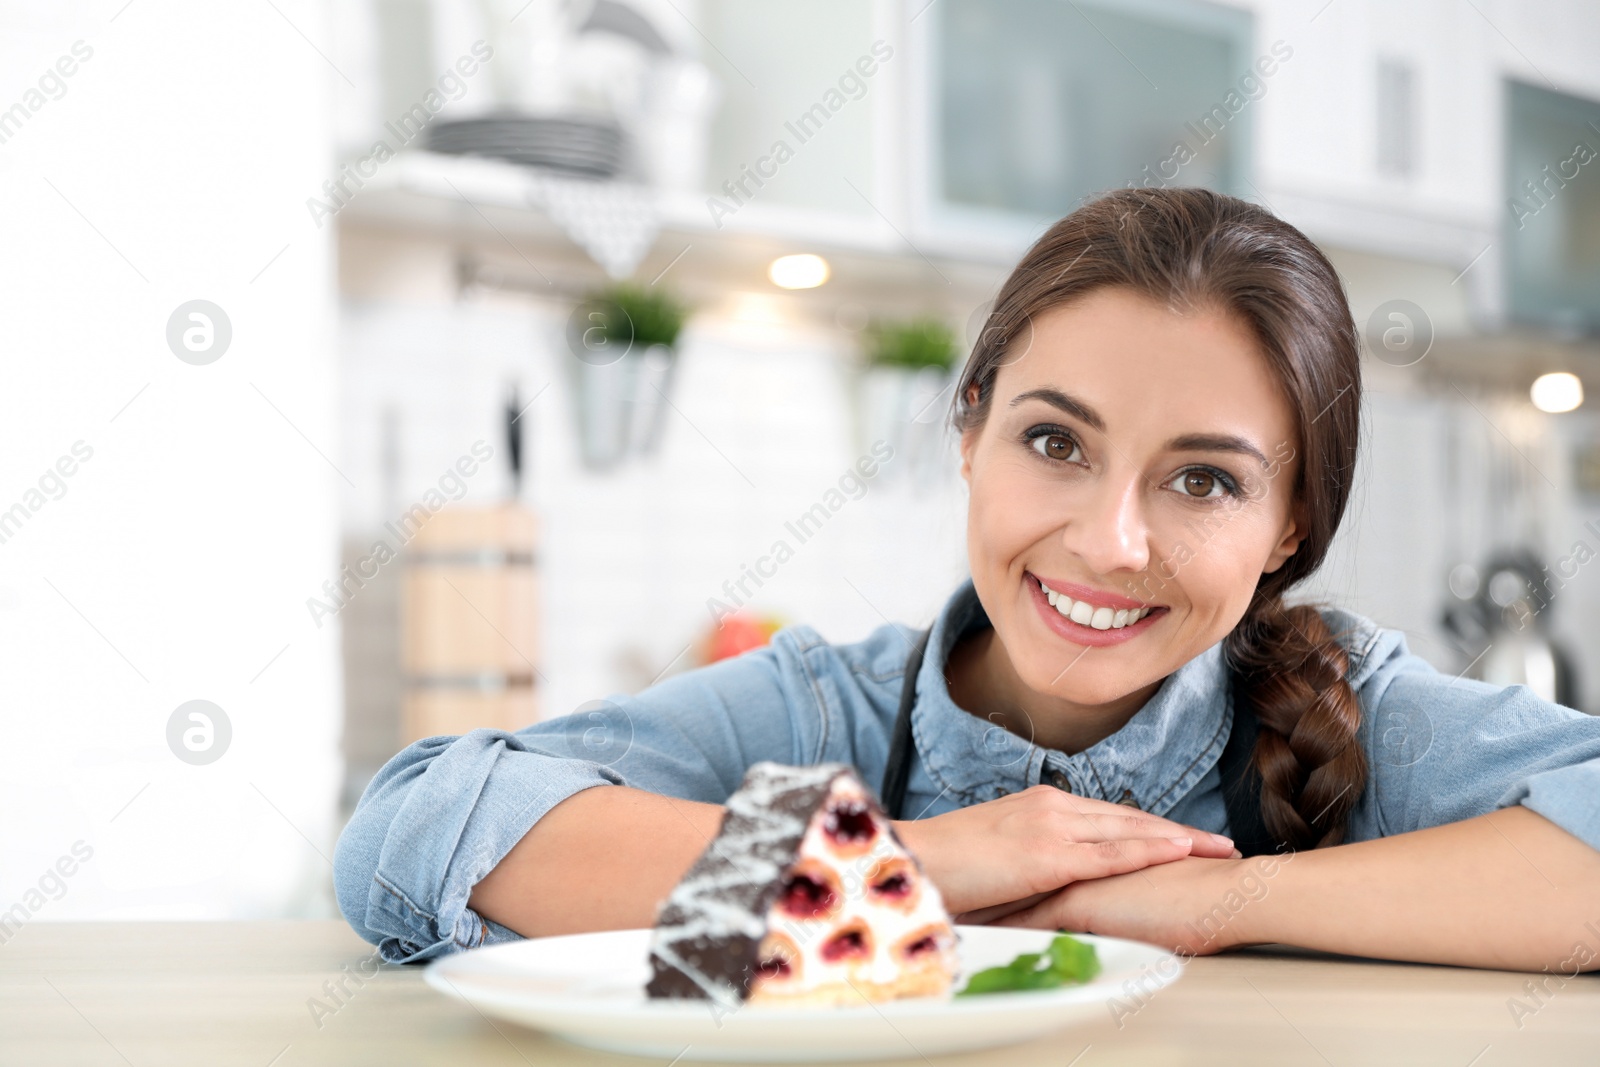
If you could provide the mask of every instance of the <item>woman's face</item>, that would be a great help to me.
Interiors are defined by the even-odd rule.
[[[962,437],[962,472],[969,485],[968,551],[976,590],[1015,674],[1028,690],[1083,705],[1102,705],[1155,686],[1172,671],[1221,640],[1243,616],[1261,573],[1278,569],[1299,544],[1291,499],[1299,453],[1293,417],[1257,344],[1244,324],[1217,310],[1179,312],[1125,288],[1105,288],[1039,315],[1011,347],[997,375],[986,422]],[[1129,609],[1149,608],[1148,615],[1128,624]]]

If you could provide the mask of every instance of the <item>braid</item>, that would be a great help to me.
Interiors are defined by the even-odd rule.
[[[1257,595],[1243,620],[1224,640],[1224,653],[1236,674],[1237,691],[1245,707],[1258,718],[1259,732],[1250,762],[1261,778],[1261,815],[1268,832],[1281,844],[1298,850],[1341,844],[1349,814],[1361,796],[1367,780],[1367,761],[1357,735],[1361,717],[1359,702],[1349,680],[1349,657],[1318,610],[1309,604],[1285,606],[1278,596]]]

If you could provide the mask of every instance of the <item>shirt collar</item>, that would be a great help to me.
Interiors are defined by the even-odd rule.
[[[949,599],[933,625],[926,654],[917,678],[917,696],[912,715],[913,735],[920,758],[937,784],[969,803],[988,800],[1044,782],[1069,788],[1074,794],[1095,799],[1136,804],[1143,811],[1164,816],[1219,761],[1232,723],[1231,687],[1220,641],[1171,673],[1141,709],[1119,730],[1076,755],[1045,748],[956,706],[949,695],[944,669],[951,650],[961,637],[990,623],[969,577]]]

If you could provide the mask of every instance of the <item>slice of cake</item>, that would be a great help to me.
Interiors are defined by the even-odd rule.
[[[749,768],[738,790],[729,797],[719,833],[659,908],[651,946],[650,997],[706,999],[730,1009],[744,1003],[771,1005],[842,1005],[948,993],[958,971],[955,930],[938,891],[899,838],[877,800],[850,765],[839,763],[800,767],[760,761]]]

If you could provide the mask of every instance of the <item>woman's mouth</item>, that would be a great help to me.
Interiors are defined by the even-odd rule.
[[[1120,643],[1143,632],[1169,610],[1164,605],[1138,605],[1137,601],[1106,595],[1105,600],[1115,600],[1116,604],[1096,603],[1088,596],[1074,598],[1066,592],[1056,590],[1029,572],[1025,579],[1035,603],[1048,626],[1063,637],[1079,644],[1101,646]]]

